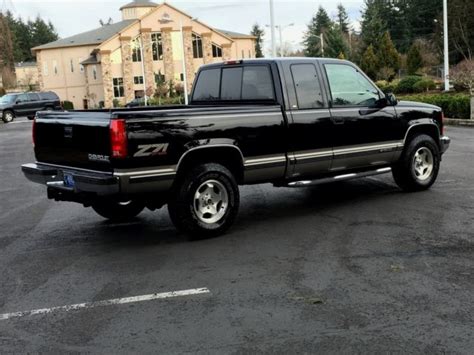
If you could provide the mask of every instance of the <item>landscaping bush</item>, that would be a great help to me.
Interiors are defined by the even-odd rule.
[[[388,93],[393,93],[397,85],[397,83],[395,82],[388,82],[384,80],[380,80],[382,81],[377,81],[376,84],[383,92]]]
[[[413,88],[414,92],[419,93],[426,92],[436,89],[436,84],[433,80],[429,79],[424,79],[417,82],[413,85]]]
[[[417,95],[410,95],[400,96],[399,99],[403,100],[421,102],[430,104],[438,106],[442,108],[446,117],[450,118],[463,119],[470,119],[470,99],[469,95],[463,94],[419,94]]]
[[[395,93],[400,94],[404,94],[413,93],[415,92],[414,85],[423,80],[423,78],[419,76],[410,75],[412,76],[407,76],[400,80],[400,81],[395,89]]]
[[[0,87],[0,97],[4,96],[6,94],[6,90],[2,87]]]
[[[63,101],[62,104],[63,109],[66,110],[74,110],[74,106],[72,102],[68,101]]]

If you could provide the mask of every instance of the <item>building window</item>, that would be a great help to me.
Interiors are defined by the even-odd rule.
[[[151,36],[152,41],[152,45],[153,59],[155,61],[163,60],[163,50],[162,37],[161,33],[153,33]]]
[[[194,58],[203,58],[203,51],[202,38],[199,36],[193,33],[192,35],[193,55]]]
[[[44,76],[48,76],[49,73],[48,68],[48,63],[45,61],[43,65],[43,74]]]
[[[241,53],[243,59],[244,57],[245,59],[245,54],[243,49]]]
[[[155,83],[157,84],[161,84],[165,82],[165,75],[161,73],[161,70],[159,73],[155,73]]]
[[[124,97],[124,93],[123,78],[113,78],[113,82],[114,96],[115,98],[119,98]]]
[[[184,82],[184,74],[182,73],[180,73],[180,81],[183,82]]]
[[[249,50],[248,53],[248,58],[252,58],[251,50]]]
[[[137,38],[133,40],[131,45],[132,47],[132,61],[135,62],[141,62],[142,60],[142,55],[141,51],[140,42],[138,38]]]
[[[95,64],[92,68],[93,79],[96,80],[97,80],[97,67]]]
[[[71,73],[74,73],[74,63],[72,58],[70,61],[70,67]]]
[[[55,75],[58,75],[58,67],[57,62],[55,59],[53,62],[53,71]]]
[[[215,44],[212,44],[212,49],[213,57],[216,58],[221,58],[223,56],[222,53],[222,48],[219,46]]]
[[[144,83],[144,79],[143,76],[135,76],[134,79],[134,84],[139,85],[137,84],[142,84]]]

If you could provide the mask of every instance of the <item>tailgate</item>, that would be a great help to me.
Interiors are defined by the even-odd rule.
[[[37,116],[34,128],[35,144],[35,152],[37,161],[43,163],[101,171],[112,171],[112,166],[110,160],[110,140],[109,136],[110,112],[51,112],[49,113],[41,113]]]

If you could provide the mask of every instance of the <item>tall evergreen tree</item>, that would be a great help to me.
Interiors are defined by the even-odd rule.
[[[361,48],[364,52],[370,45],[375,46],[380,42],[382,36],[387,30],[387,25],[384,19],[383,12],[385,7],[384,3],[380,0],[365,0],[365,8],[362,14],[361,30],[362,48]]]
[[[304,44],[305,54],[310,57],[315,57],[322,56],[321,43],[320,37],[322,33],[324,34],[332,28],[333,24],[327,12],[324,8],[320,6],[315,16],[313,17],[305,35]]]
[[[376,79],[379,67],[378,58],[375,53],[373,45],[369,45],[362,56],[360,65],[362,70],[370,77],[373,79]]]
[[[260,58],[264,57],[262,45],[263,43],[263,37],[265,33],[264,29],[260,27],[258,23],[255,23],[252,28],[251,35],[255,36],[257,38],[255,44],[255,48],[256,58]]]
[[[418,71],[422,68],[423,64],[423,59],[420,51],[418,46],[415,44],[413,44],[408,52],[407,59],[407,64],[408,74],[413,75],[417,74]]]
[[[46,23],[43,19],[38,16],[35,20],[32,25],[31,32],[32,34],[31,39],[31,43],[32,47],[34,47],[47,43],[51,42],[56,41],[59,37],[54,27],[51,22]]]
[[[378,63],[380,68],[391,69],[394,73],[400,69],[400,55],[394,45],[391,39],[390,33],[387,30],[383,35],[379,45],[376,53],[379,59]],[[390,80],[394,78],[382,78],[385,80]]]
[[[325,56],[331,58],[337,58],[342,55],[344,58],[348,58],[349,50],[345,40],[343,36],[343,33],[338,25],[335,25],[326,32]]]
[[[337,8],[338,11],[337,16],[337,22],[341,31],[346,34],[348,34],[350,30],[349,19],[349,17],[346,10],[344,6],[340,3]]]

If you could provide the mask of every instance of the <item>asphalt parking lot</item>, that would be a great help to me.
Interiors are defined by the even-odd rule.
[[[0,124],[0,352],[203,353],[377,353],[384,352],[473,353],[474,339],[474,129],[448,127],[447,133],[454,140],[443,162],[438,182],[430,191],[413,194],[399,192],[390,175],[349,182],[303,189],[276,189],[269,185],[242,188],[241,210],[235,226],[226,236],[192,243],[174,230],[166,211],[145,212],[133,223],[111,224],[79,205],[47,201],[44,188],[25,181],[19,167],[23,163],[34,161],[31,146],[30,121],[18,120],[12,124]],[[185,291],[183,295],[168,292]],[[147,295],[139,299],[125,298]]]

